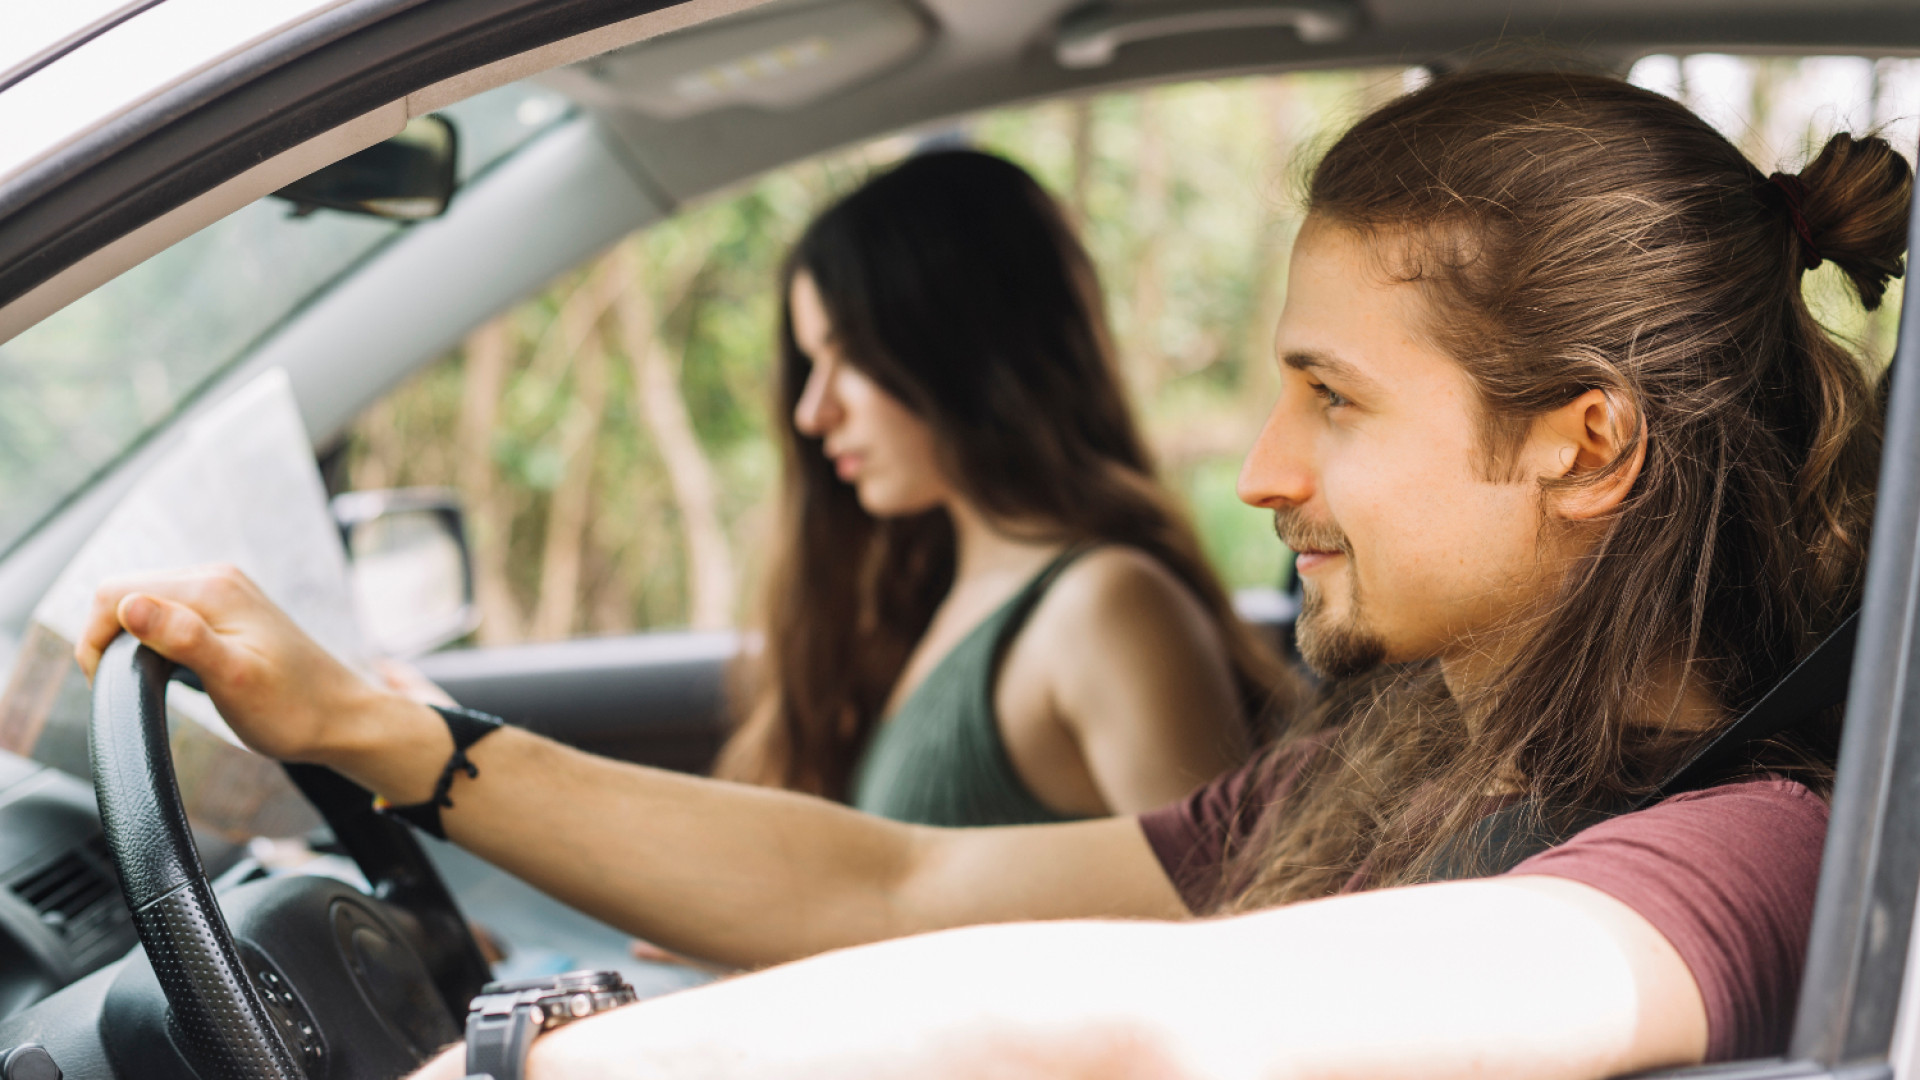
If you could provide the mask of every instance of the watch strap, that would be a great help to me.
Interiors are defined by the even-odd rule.
[[[533,1004],[518,1004],[508,1013],[471,1012],[467,1020],[466,1035],[468,1080],[483,1076],[496,1080],[523,1080],[526,1062],[533,1040],[542,1030],[542,1023]]]

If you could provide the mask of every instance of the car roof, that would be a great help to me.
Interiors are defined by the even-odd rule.
[[[1128,2],[1090,8],[1077,0],[785,0],[691,34],[650,42],[553,73],[542,80],[601,112],[660,189],[675,198],[693,197],[790,160],[882,133],[1003,104],[1169,80],[1300,69],[1382,65],[1456,67],[1498,43],[1536,61],[1561,50],[1623,71],[1633,59],[1651,52],[1727,51],[1904,55],[1920,50],[1920,10],[1869,0],[1447,0],[1364,0],[1299,4]],[[863,14],[869,22],[918,15],[926,28],[920,40],[892,42],[894,63],[853,74],[829,92],[781,107],[718,108],[688,116],[663,115],[659,99],[660,67],[689,66],[675,52],[703,57],[696,39],[737,36],[742,59],[769,49],[752,28],[804,13],[816,19],[836,9]],[[1182,11],[1193,15],[1187,25],[1206,25],[1209,12],[1217,29],[1150,34],[1119,45],[1106,61],[1074,67],[1071,47],[1131,18],[1137,27]],[[1321,11],[1333,31],[1310,39],[1286,20],[1243,17],[1260,8]],[[850,41],[846,52],[868,59],[879,47],[872,41]]]

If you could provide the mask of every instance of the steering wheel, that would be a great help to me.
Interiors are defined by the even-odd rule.
[[[287,770],[373,885],[372,897],[331,879],[294,875],[242,885],[216,901],[199,858],[180,796],[167,731],[165,696],[169,681],[191,675],[124,634],[107,647],[95,677],[90,733],[93,776],[105,835],[147,964],[129,963],[108,995],[101,1028],[120,1074],[205,1080],[387,1080],[458,1037],[468,1002],[488,978],[487,965],[445,885],[408,827],[376,813],[368,792],[324,767],[288,765]]]

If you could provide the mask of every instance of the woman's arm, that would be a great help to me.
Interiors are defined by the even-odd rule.
[[[975,928],[849,950],[645,1003],[562,1029],[534,1043],[531,1080],[621,1080],[832,1077],[856,1080],[994,1077],[1175,1078],[1595,1078],[1700,1060],[1707,1040],[1704,1010],[1691,974],[1662,936],[1628,907],[1587,886],[1552,878],[1518,878],[1381,891],[1227,919],[1181,924],[1076,922]],[[421,1075],[435,1079],[461,1076],[457,1057],[444,1058]]]
[[[1244,762],[1250,751],[1249,726],[1218,629],[1185,585],[1151,557],[1131,548],[1107,547],[1089,553],[1065,571],[1010,652],[1001,680],[1002,689],[1015,693],[1021,685],[1044,685],[1049,699],[1044,710],[1062,722],[1096,791],[1088,794],[1110,813],[1130,815],[1167,804]],[[1052,805],[1064,804],[1066,793],[1049,790],[1076,773],[1038,758],[1015,738],[1008,747],[1027,784]]]
[[[510,727],[485,738],[470,751],[479,779],[458,778],[442,818],[451,839],[570,904],[668,948],[741,966],[760,965],[893,936],[978,922],[1108,915],[1178,916],[1184,911],[1134,821],[1123,819],[1024,829],[949,831],[902,826],[810,797],[683,776],[595,757]],[[330,766],[399,805],[425,801],[452,749],[444,722],[426,706],[366,683],[314,643],[236,570],[214,568],[112,583],[102,588],[77,652],[88,673],[122,625],[157,651],[194,669],[235,733],[263,754]]]

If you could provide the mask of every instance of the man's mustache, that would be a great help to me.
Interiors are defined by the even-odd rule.
[[[1345,533],[1332,524],[1312,522],[1298,509],[1282,509],[1274,512],[1274,530],[1279,539],[1295,552],[1308,551],[1322,552],[1334,551],[1350,555],[1350,547]]]

